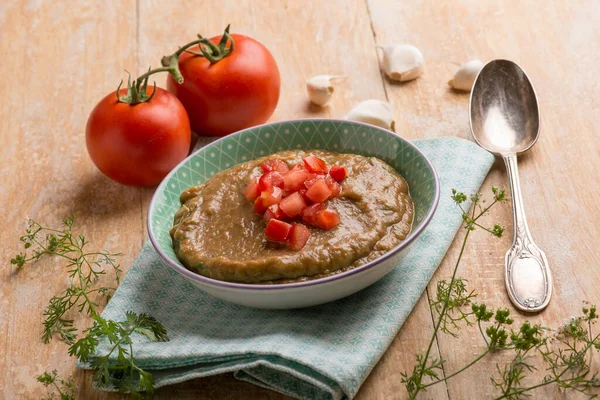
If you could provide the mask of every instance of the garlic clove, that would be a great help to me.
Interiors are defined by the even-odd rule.
[[[478,74],[485,64],[481,61],[476,59],[466,63],[460,67],[453,77],[448,83],[449,86],[455,89],[470,92],[473,86],[475,80]]]
[[[424,58],[419,49],[411,45],[405,44],[397,45],[377,46],[383,53],[382,68],[388,77],[393,80],[400,81],[409,81],[415,79],[423,74],[425,65]]]
[[[306,81],[306,85],[308,96],[311,102],[317,105],[322,106],[326,105],[332,96],[332,95],[335,90],[334,83],[341,80],[345,79],[345,76],[318,75],[311,78]]]
[[[378,100],[366,100],[355,106],[345,117],[345,119],[354,121],[363,122],[393,131],[395,127],[395,122],[391,105],[387,102]]]

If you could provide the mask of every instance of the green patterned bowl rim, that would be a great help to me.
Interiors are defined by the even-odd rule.
[[[437,209],[440,196],[440,184],[438,174],[429,159],[413,144],[393,132],[365,123],[341,119],[323,118],[308,118],[280,121],[254,126],[220,138],[193,152],[176,166],[162,181],[156,190],[150,202],[148,210],[147,225],[150,241],[162,260],[175,270],[190,279],[214,286],[233,289],[266,290],[276,290],[312,286],[342,279],[369,269],[385,261],[405,249],[421,234],[431,221]],[[323,278],[308,281],[285,284],[269,285],[236,283],[212,279],[196,273],[172,261],[163,251],[152,229],[152,217],[158,196],[164,189],[171,177],[198,152],[210,146],[215,145],[236,135],[241,135],[245,132],[286,123],[312,122],[327,122],[340,123],[361,126],[371,129],[375,129],[402,141],[415,152],[420,155],[432,172],[434,180],[434,199],[427,213],[417,227],[413,229],[406,239],[397,246],[382,256],[363,265],[339,274]]]

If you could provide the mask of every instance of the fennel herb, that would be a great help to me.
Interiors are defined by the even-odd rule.
[[[434,298],[430,303],[433,314],[437,319],[431,339],[425,352],[416,355],[416,362],[411,373],[402,373],[402,380],[409,395],[412,400],[433,385],[446,381],[468,369],[491,353],[510,352],[510,361],[504,365],[497,364],[497,370],[489,380],[497,392],[492,398],[516,400],[528,398],[533,390],[552,384],[563,390],[575,390],[591,397],[597,397],[600,381],[597,374],[590,371],[594,350],[600,350],[600,334],[593,336],[592,327],[598,318],[596,307],[588,305],[582,308],[582,316],[572,319],[553,333],[539,325],[526,321],[515,331],[512,327],[514,321],[508,309],[492,309],[481,303],[475,303],[476,292],[467,290],[467,280],[456,275],[471,231],[480,228],[499,238],[505,229],[496,223],[491,227],[482,226],[478,220],[496,204],[507,200],[505,191],[492,187],[493,202],[486,206],[480,194],[468,196],[453,189],[452,198],[461,210],[466,233],[451,278],[438,282]],[[433,344],[440,333],[448,334],[458,339],[460,329],[477,325],[483,341],[481,354],[454,372],[444,371],[444,360],[431,355]],[[537,370],[540,363],[545,367],[546,374],[541,383],[529,385],[525,382],[529,374]],[[472,202],[471,210],[465,210],[464,204],[469,197]]]
[[[73,376],[66,381],[58,377],[56,369],[50,373],[46,372],[43,374],[37,377],[37,381],[41,383],[47,387],[52,386],[57,393],[58,391],[58,395],[61,400],[75,400],[75,392],[74,381]],[[51,396],[41,400],[51,400],[55,398]]]
[[[94,383],[103,387],[114,387],[137,398],[143,398],[152,394],[154,387],[154,379],[152,374],[144,370],[135,363],[132,344],[134,335],[142,335],[152,341],[168,341],[168,337],[165,329],[160,322],[146,314],[127,312],[125,321],[116,321],[104,319],[100,314],[98,297],[108,301],[118,285],[120,276],[122,272],[115,259],[121,254],[114,254],[107,251],[87,251],[88,242],[85,235],[72,232],[76,218],[72,215],[63,221],[61,228],[55,229],[43,226],[37,222],[29,219],[25,234],[19,239],[23,243],[24,251],[12,258],[11,263],[20,269],[45,255],[55,256],[66,261],[66,270],[71,282],[69,286],[60,294],[52,297],[44,311],[42,339],[46,344],[56,335],[69,345],[69,355],[76,357],[83,362],[88,362],[95,371],[93,377]],[[54,372],[41,374],[37,379],[47,387],[52,386],[56,391],[61,399],[74,399],[74,379],[62,380]],[[87,329],[79,330],[68,315],[72,310],[89,315],[93,321],[93,325]],[[98,279],[110,270],[114,271],[116,286],[97,286]],[[99,348],[103,341],[108,346],[106,352]]]

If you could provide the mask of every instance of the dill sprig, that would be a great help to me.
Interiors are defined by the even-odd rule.
[[[99,313],[98,297],[108,301],[120,282],[121,269],[116,260],[119,255],[105,251],[88,251],[86,247],[89,243],[84,234],[74,234],[73,229],[75,218],[71,215],[63,221],[62,226],[58,229],[46,227],[29,219],[25,234],[19,239],[23,243],[24,251],[12,258],[11,263],[21,270],[26,264],[36,261],[46,254],[66,260],[66,271],[71,283],[61,294],[52,297],[44,311],[42,341],[48,344],[55,334],[70,345],[69,355],[76,357],[83,362],[88,362],[96,370],[92,378],[98,386],[118,388],[122,392],[130,393],[138,399],[152,394],[154,387],[154,376],[140,367],[134,362],[133,345],[133,335],[142,335],[152,341],[168,341],[168,337],[165,329],[160,322],[146,314],[127,312],[125,321],[106,320]],[[39,375],[38,380],[45,385],[54,387],[61,399],[73,399],[74,388],[72,379],[65,381],[57,377],[56,371]],[[69,315],[73,310],[88,315],[94,320],[92,326],[80,332]],[[111,269],[115,276],[116,286],[96,286],[100,277],[107,274]],[[107,343],[109,349],[98,354],[100,343]]]
[[[497,375],[490,378],[493,386],[498,392],[494,399],[520,400],[529,397],[531,391],[552,384],[564,390],[574,390],[595,398],[600,387],[600,378],[590,370],[594,350],[600,350],[600,334],[593,336],[592,329],[598,318],[596,307],[588,305],[582,308],[582,316],[570,319],[567,323],[550,334],[550,330],[525,320],[517,330],[511,329],[514,322],[508,309],[491,309],[486,304],[473,302],[476,292],[467,290],[467,280],[456,276],[470,232],[480,228],[497,237],[503,236],[504,228],[498,224],[488,227],[483,226],[477,221],[496,204],[507,200],[505,191],[492,187],[493,201],[487,206],[479,193],[468,197],[464,193],[452,190],[452,198],[461,210],[466,231],[451,279],[438,282],[434,299],[429,304],[437,319],[429,345],[425,352],[416,355],[416,362],[411,373],[402,373],[402,380],[411,399],[431,386],[447,380],[463,372],[491,353],[512,352],[511,360],[504,365],[496,364]],[[481,353],[465,365],[454,372],[445,374],[443,360],[431,355],[432,346],[440,331],[456,338],[462,328],[476,325],[484,343]],[[544,366],[546,374],[541,383],[527,385],[528,374],[538,370],[540,364]],[[468,198],[473,202],[470,211],[463,207]]]

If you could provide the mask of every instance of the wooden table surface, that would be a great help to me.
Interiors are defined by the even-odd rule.
[[[78,399],[114,399],[122,396],[93,391],[90,374],[76,370],[63,342],[40,343],[42,312],[50,297],[62,291],[68,283],[62,264],[49,259],[17,273],[7,260],[19,250],[19,238],[28,216],[52,226],[74,210],[78,229],[86,233],[95,247],[123,253],[121,263],[126,270],[146,239],[145,215],[153,190],[121,186],[105,178],[92,164],[85,149],[84,130],[88,113],[101,98],[114,89],[127,70],[138,73],[158,64],[160,57],[201,33],[216,36],[230,22],[234,32],[248,34],[263,42],[277,58],[282,78],[281,99],[271,121],[308,117],[341,117],[357,102],[371,98],[393,102],[398,134],[409,139],[450,135],[469,139],[468,95],[451,92],[446,83],[459,64],[473,58],[508,58],[525,67],[537,90],[542,116],[541,141],[519,161],[523,194],[532,235],[546,253],[554,275],[554,297],[547,310],[531,319],[545,326],[555,326],[579,311],[583,300],[600,303],[600,184],[600,114],[599,110],[600,8],[594,0],[571,5],[566,1],[531,2],[513,1],[322,0],[286,1],[277,0],[167,1],[139,0],[89,1],[9,0],[0,2],[0,48],[2,52],[0,91],[0,202],[1,238],[0,335],[0,399],[34,399],[47,392],[34,378],[45,370],[57,369],[63,376],[75,373]],[[448,275],[457,257],[460,233],[433,280],[395,340],[362,387],[357,399],[405,399],[400,373],[413,367],[414,354],[424,348],[433,326],[427,302],[435,281]],[[482,300],[493,306],[510,306],[503,284],[503,256],[511,241],[511,207],[496,208],[489,220],[504,223],[509,234],[500,240],[476,231],[467,250],[461,272]],[[285,398],[281,395],[234,379],[228,374],[159,389],[155,398],[213,399]],[[427,62],[425,75],[415,81],[399,85],[382,77],[375,44],[410,43],[421,49]],[[493,358],[427,392],[422,398],[481,399],[493,394],[489,380],[497,360]],[[480,351],[482,342],[474,330],[456,339],[441,335],[434,351],[447,360],[446,373],[456,370]],[[308,105],[304,87],[305,79],[316,74],[346,74],[349,78],[336,92],[330,106],[320,109]],[[508,185],[502,163],[496,163],[483,188]],[[534,393],[534,398],[563,398],[555,388],[546,388]]]

